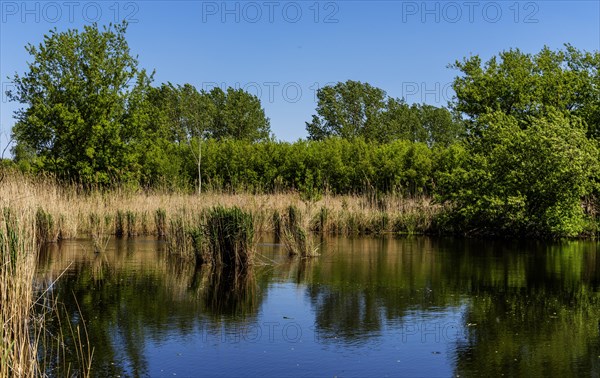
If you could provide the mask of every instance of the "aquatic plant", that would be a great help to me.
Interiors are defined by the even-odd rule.
[[[218,266],[224,266],[242,268],[252,264],[255,250],[255,240],[254,223],[252,214],[243,210],[238,207],[226,208],[222,206],[217,206],[208,210],[206,216],[206,222],[204,235],[206,239],[208,263]]]
[[[317,250],[311,238],[310,238],[308,225],[303,222],[303,218],[301,212],[294,206],[289,206],[287,210],[287,217],[285,221],[285,225],[283,231],[283,243],[290,256],[291,255],[299,255],[302,257],[310,257],[318,255]]]

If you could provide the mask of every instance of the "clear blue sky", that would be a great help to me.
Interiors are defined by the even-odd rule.
[[[271,1],[52,1],[26,2],[1,0],[0,5],[0,72],[4,90],[12,85],[6,77],[26,70],[28,57],[23,47],[28,43],[38,44],[51,28],[64,30],[95,21],[103,25],[125,18],[129,20],[128,38],[132,52],[138,55],[141,66],[156,71],[155,82],[191,83],[200,88],[214,86],[240,86],[260,96],[277,139],[292,141],[306,136],[304,122],[310,120],[315,108],[315,89],[328,83],[351,79],[370,83],[387,91],[392,96],[403,97],[409,102],[424,102],[439,106],[446,105],[453,95],[449,85],[456,72],[446,66],[457,59],[476,54],[486,59],[502,50],[517,47],[526,52],[537,52],[545,45],[559,49],[565,42],[587,51],[600,50],[600,7],[598,1]],[[0,153],[14,122],[12,114],[19,104],[7,103],[3,94],[0,118]]]

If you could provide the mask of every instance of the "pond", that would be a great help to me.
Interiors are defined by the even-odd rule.
[[[93,353],[92,376],[249,376],[272,377],[311,376],[502,376],[579,376],[600,374],[600,260],[595,242],[530,243],[413,237],[409,238],[334,238],[322,240],[320,257],[309,260],[288,257],[281,246],[268,239],[259,243],[257,263],[245,275],[214,271],[167,259],[164,242],[153,239],[111,240],[104,253],[94,254],[89,240],[76,240],[50,246],[41,256],[37,277],[41,283],[51,284],[51,292],[68,314],[71,325],[85,324]],[[62,358],[76,360],[76,342],[65,336]],[[51,323],[49,332],[62,325]]]

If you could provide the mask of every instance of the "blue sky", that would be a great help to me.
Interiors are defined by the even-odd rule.
[[[457,72],[446,67],[457,59],[477,54],[486,59],[500,51],[515,47],[533,54],[546,45],[556,49],[569,42],[581,50],[600,50],[600,7],[597,1],[268,1],[1,1],[0,5],[0,69],[3,91],[11,86],[9,76],[25,72],[29,58],[24,49],[27,43],[39,43],[50,29],[80,28],[87,23],[106,24],[124,19],[129,20],[128,38],[132,52],[139,55],[140,66],[156,71],[155,82],[191,83],[200,88],[209,88],[215,85],[241,87],[260,97],[277,139],[292,141],[306,136],[304,124],[315,111],[315,89],[329,83],[351,79],[366,82],[384,89],[391,96],[405,98],[409,103],[422,102],[444,107],[452,96],[450,84]],[[4,148],[13,123],[12,113],[20,105],[7,102],[3,94],[0,110],[0,152]]]

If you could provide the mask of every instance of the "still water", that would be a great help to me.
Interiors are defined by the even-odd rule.
[[[165,258],[165,243],[154,239],[112,240],[104,253],[94,254],[88,241],[80,240],[54,245],[42,254],[38,275],[40,282],[50,283],[63,274],[51,288],[75,325],[85,322],[93,352],[92,375],[97,376],[224,376],[294,377],[299,376],[501,376],[598,376],[600,372],[600,260],[595,242],[521,243],[422,238],[398,239],[323,239],[320,256],[311,260],[289,259],[281,247],[268,239],[259,245],[259,261],[247,274],[239,275],[194,268]],[[75,359],[75,345],[67,336],[62,359]]]

